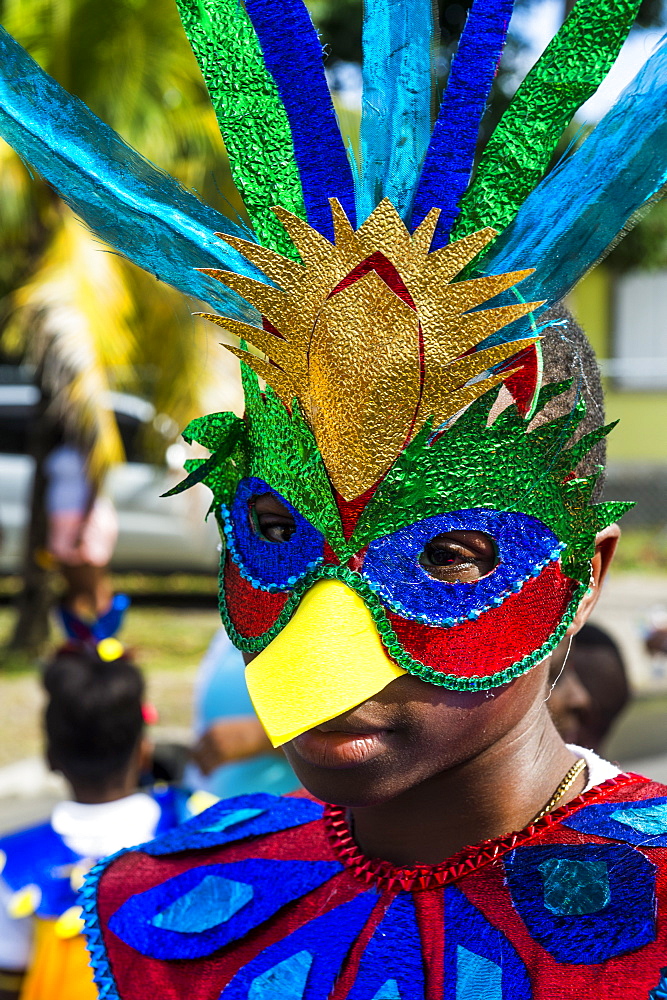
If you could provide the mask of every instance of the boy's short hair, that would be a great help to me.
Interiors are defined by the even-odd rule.
[[[111,662],[102,661],[93,648],[83,647],[65,647],[57,652],[45,668],[42,681],[48,697],[45,715],[45,726],[51,764],[69,780],[102,787],[126,769],[142,734],[144,723],[142,706],[145,688],[143,676],[137,666],[125,655]]]
[[[605,423],[604,398],[601,375],[594,352],[583,330],[566,307],[561,302],[539,317],[539,324],[549,324],[543,331],[542,349],[544,364],[543,384],[560,382],[573,378],[572,388],[546,405],[536,422],[545,423],[567,412],[573,405],[578,395],[586,402],[586,414],[572,437],[572,443]],[[604,466],[606,461],[606,438],[602,438],[587,454],[582,460],[577,471],[582,476],[593,474],[597,466]],[[593,500],[599,500],[604,486],[604,471],[596,484]]]

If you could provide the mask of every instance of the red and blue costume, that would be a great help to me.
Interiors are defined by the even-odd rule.
[[[558,999],[661,1000],[667,995],[667,974],[663,973],[667,927],[667,788],[635,775],[621,774],[604,782],[522,831],[466,849],[442,864],[404,869],[362,856],[350,835],[344,810],[307,799],[252,795],[225,801],[142,848],[126,851],[93,869],[84,890],[87,933],[100,996],[109,1000],[178,1000],[398,1000],[554,1000]]]

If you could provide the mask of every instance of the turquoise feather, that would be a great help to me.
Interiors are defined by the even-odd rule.
[[[535,267],[537,271],[521,284],[521,295],[527,299],[544,299],[551,305],[566,295],[589,269],[601,260],[621,235],[631,227],[646,206],[664,193],[667,182],[667,39],[665,38],[607,114],[577,150],[551,171],[526,200],[513,221],[494,244],[478,269],[483,273],[498,273],[518,267]]]
[[[361,128],[361,182],[357,195],[357,213],[359,223],[363,222],[384,197],[389,198],[405,220],[410,214],[415,187],[431,135],[431,111],[432,89],[431,51],[435,24],[431,0],[366,0],[363,33],[363,94]]]
[[[105,241],[130,260],[182,292],[205,301],[226,315],[252,323],[257,321],[257,313],[235,293],[196,269],[204,267],[229,270],[267,281],[245,258],[216,236],[217,232],[253,240],[251,233],[209,207],[125,143],[122,138],[40,68],[24,49],[0,26],[0,137],[6,141],[56,189],[67,204]]]

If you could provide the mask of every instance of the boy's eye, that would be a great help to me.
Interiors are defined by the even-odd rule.
[[[255,534],[267,542],[282,543],[290,541],[296,529],[294,517],[284,505],[272,494],[263,494],[253,497],[249,502],[249,514],[251,526]]]
[[[496,548],[492,538],[483,532],[473,531],[455,531],[438,535],[427,543],[419,559],[420,564],[432,578],[451,583],[471,583],[489,574],[497,564]]]

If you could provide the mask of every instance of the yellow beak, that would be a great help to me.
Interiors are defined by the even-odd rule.
[[[256,711],[273,745],[278,747],[306,731],[353,708],[379,692],[394,679],[406,673],[387,655],[368,608],[357,593],[338,580],[320,580],[305,593],[292,619],[268,646],[246,668],[246,682]]]

